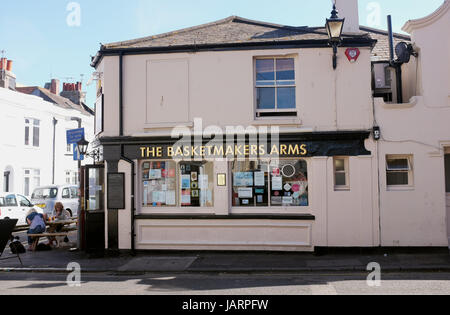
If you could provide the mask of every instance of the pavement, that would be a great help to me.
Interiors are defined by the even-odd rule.
[[[450,255],[448,249],[388,249],[362,250],[331,250],[326,253],[317,254],[311,253],[235,252],[143,252],[133,256],[129,254],[103,255],[92,255],[79,251],[70,251],[71,243],[64,248],[56,249],[46,252],[27,252],[21,256],[23,267],[17,259],[0,260],[0,272],[67,272],[67,266],[73,262],[80,264],[82,272],[99,273],[97,272],[132,273],[161,272],[199,273],[204,272],[225,273],[298,272],[366,272],[368,264],[374,262],[379,264],[383,272],[406,272],[410,271],[423,272],[431,271],[436,272],[450,272]],[[9,247],[3,254],[2,258],[10,256]]]

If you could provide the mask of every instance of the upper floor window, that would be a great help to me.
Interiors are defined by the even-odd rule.
[[[40,121],[36,119],[32,119],[26,118],[25,121],[25,145],[28,146],[39,147],[40,131]]]
[[[411,187],[413,184],[413,176],[412,155],[406,155],[404,156],[400,155],[388,155],[386,158],[386,162],[387,184],[388,188],[401,187]]]
[[[255,79],[256,99],[256,109],[257,117],[272,116],[296,116],[296,92],[295,69],[295,62],[294,58],[281,58],[274,57],[270,58],[257,58],[255,62],[256,81]]]

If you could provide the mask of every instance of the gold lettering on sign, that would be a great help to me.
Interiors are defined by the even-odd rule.
[[[243,156],[247,157],[260,155],[261,156],[268,154],[272,155],[287,156],[304,156],[308,154],[307,145],[305,144],[295,144],[297,145],[289,144],[290,145],[284,144],[280,145],[273,145],[270,149],[265,147],[267,145],[230,145],[226,146],[226,152],[224,146],[192,146],[174,147],[170,146],[146,147],[139,147],[141,158],[162,158],[167,157],[171,158],[176,157],[204,157],[213,155],[218,157],[231,156]]]

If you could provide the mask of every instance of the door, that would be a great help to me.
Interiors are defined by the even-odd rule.
[[[21,215],[21,211],[19,211],[19,208],[17,200],[16,195],[12,194],[5,196],[5,200],[4,213],[1,215],[5,218],[15,219],[19,219]]]
[[[84,198],[83,210],[81,216],[84,216],[83,231],[83,248],[88,252],[104,251],[105,247],[105,207],[104,203],[105,181],[105,170],[103,165],[91,165],[85,167],[82,174],[82,185],[83,189],[82,193]]]
[[[450,246],[450,154],[446,154],[445,157],[445,171],[446,191],[446,195],[447,215],[447,231],[449,243],[449,248]]]
[[[17,195],[18,207],[18,213],[20,213],[18,218],[17,219],[19,220],[17,224],[20,225],[25,225],[26,223],[26,217],[28,213],[32,206],[30,201],[25,197],[21,195]]]

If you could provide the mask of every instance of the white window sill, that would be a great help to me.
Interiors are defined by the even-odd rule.
[[[341,187],[335,186],[334,191],[337,192],[347,192],[351,191],[350,187]]]
[[[230,214],[272,214],[276,215],[279,214],[285,214],[298,215],[307,214],[311,213],[311,207],[306,207],[232,207]]]
[[[197,207],[188,207],[184,208],[176,207],[144,207],[136,214],[140,215],[212,215],[216,214],[213,208]]]
[[[413,186],[387,186],[387,191],[414,191],[415,189],[415,187]]]
[[[271,125],[286,125],[299,126],[303,125],[301,119],[293,117],[262,117],[260,118],[255,118],[253,122],[252,121],[252,125],[260,126]]]
[[[193,127],[195,123],[191,122],[170,122],[168,123],[148,123],[144,125],[144,129],[169,129],[177,127]]]

